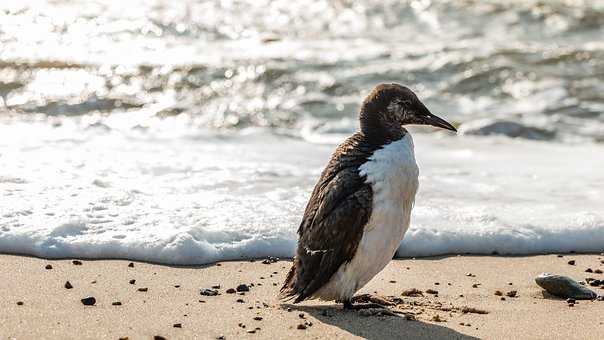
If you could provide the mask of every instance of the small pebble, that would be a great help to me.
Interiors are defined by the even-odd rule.
[[[20,306],[24,305],[24,302],[20,301],[19,300],[16,304]]]
[[[74,260],[72,261],[73,265],[82,265],[82,262],[78,260]]]
[[[440,283],[439,282],[435,282],[434,285],[440,285]]]
[[[246,302],[242,299],[237,299],[236,302],[240,303],[244,303]]]
[[[218,291],[214,289],[201,289],[200,292],[201,295],[206,296],[214,296],[218,295]]]
[[[218,340],[226,340],[226,337],[224,335],[220,335],[215,338]]]
[[[249,285],[243,284],[241,284],[237,286],[236,291],[239,292],[248,292],[250,290],[248,286]]]
[[[298,317],[304,319],[305,317],[304,313],[301,313],[297,316],[300,316]]]
[[[52,265],[49,264],[45,266],[45,269],[49,270],[53,269]]]
[[[73,288],[72,284],[68,281],[66,281],[65,285],[64,283],[64,288],[68,289],[72,289]]]
[[[138,291],[143,292],[147,292],[148,290],[148,288],[144,287],[140,288],[138,288]]]
[[[574,307],[574,303],[570,303],[569,302],[568,307]]]
[[[213,289],[220,289],[221,287],[221,285],[214,285],[210,287]]]
[[[496,290],[494,294],[494,295],[498,296],[502,296],[503,294],[503,292],[499,290]]]
[[[575,260],[571,260],[567,262],[569,265],[575,265],[576,261],[575,263]]]
[[[297,329],[302,330],[304,330],[308,327],[304,324],[298,324],[297,327]]]
[[[255,329],[252,329],[245,331],[250,334],[252,334],[256,333],[256,330]]]
[[[260,316],[255,316],[257,317],[252,318],[257,321],[261,321],[263,318]]]
[[[569,298],[565,301],[568,303],[576,303],[576,300],[572,298]]]
[[[121,302],[117,301],[116,302],[112,302],[112,305],[115,306],[120,306],[123,304]]]
[[[88,297],[81,299],[82,304],[89,306],[95,305],[96,301],[97,300],[93,297]]]
[[[506,296],[511,297],[516,297],[517,295],[517,291],[515,290],[513,290],[508,292],[507,291]]]
[[[134,268],[134,263],[130,262],[128,265],[128,267],[132,268],[133,266]]]
[[[431,289],[427,289],[425,292],[428,294],[438,294],[438,291]]]
[[[507,299],[505,297],[501,297],[500,300],[504,301]]]
[[[236,293],[236,290],[234,288],[230,288],[226,290],[227,295],[228,294],[232,294]]]
[[[182,324],[180,323],[175,323],[174,325],[173,323],[173,328],[182,328]]]
[[[180,288],[180,285],[174,285],[175,288]]]
[[[165,337],[157,335],[156,335],[152,338],[155,340],[167,340]]]
[[[478,284],[474,284],[473,283],[472,288],[478,288]]]
[[[601,274],[604,272],[600,269],[596,269],[595,268],[594,273]]]
[[[136,282],[136,280],[134,279],[132,279],[128,282],[131,284],[135,284]]]
[[[593,270],[591,268],[587,268],[585,271],[585,272],[592,273],[593,273]]]

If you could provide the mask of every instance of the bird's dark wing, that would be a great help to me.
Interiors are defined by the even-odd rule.
[[[359,166],[365,163],[376,147],[367,143],[363,135],[358,132],[339,146],[314,189],[305,211],[303,219],[298,231],[299,239],[297,254],[292,268],[281,291],[282,298],[295,298],[295,302],[299,302],[311,296],[329,280],[342,264],[352,259],[363,234],[363,230],[371,215],[372,199],[372,188],[359,173]]]

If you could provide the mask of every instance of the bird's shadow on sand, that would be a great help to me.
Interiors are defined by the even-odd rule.
[[[444,326],[417,321],[408,320],[403,317],[395,316],[363,316],[357,311],[346,311],[338,307],[330,306],[304,306],[289,304],[282,304],[282,308],[290,308],[295,311],[307,313],[323,323],[337,327],[354,335],[367,339],[460,339],[469,340],[478,338],[466,335]],[[325,337],[330,337],[326,333]]]

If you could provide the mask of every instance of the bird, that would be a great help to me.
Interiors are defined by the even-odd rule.
[[[315,186],[305,209],[298,231],[298,243],[292,266],[287,275],[279,294],[281,300],[295,303],[315,299],[342,303],[344,309],[363,309],[363,304],[353,304],[354,294],[364,286],[390,262],[410,225],[410,218],[419,184],[419,169],[415,159],[413,140],[405,125],[428,125],[456,132],[456,128],[445,120],[431,113],[410,88],[394,83],[384,83],[376,86],[363,101],[358,116],[360,128],[337,147]]]

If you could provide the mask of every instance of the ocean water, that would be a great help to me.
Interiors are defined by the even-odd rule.
[[[432,111],[460,126],[456,136],[423,128],[412,128],[420,172],[420,186],[410,228],[397,253],[398,257],[448,254],[521,254],[604,250],[604,16],[604,1],[318,1],[91,1],[57,0],[53,1],[2,1],[0,10],[0,252],[52,257],[125,258],[172,264],[190,264],[268,256],[291,257],[295,251],[297,227],[314,184],[335,146],[357,128],[356,113],[363,96],[379,82],[399,82],[413,88]]]

